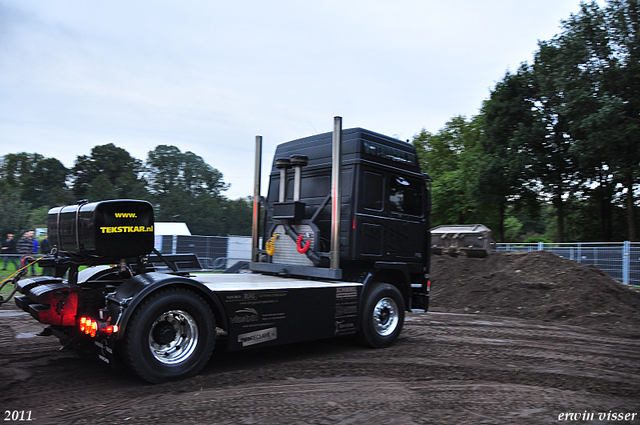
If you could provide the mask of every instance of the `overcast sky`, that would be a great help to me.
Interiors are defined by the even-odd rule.
[[[423,128],[435,134],[454,115],[473,116],[507,70],[515,71],[521,62],[531,61],[539,40],[548,40],[560,32],[560,21],[579,11],[579,0],[373,0],[271,1],[55,0],[0,0],[0,153],[33,152],[58,159],[70,168],[78,155],[89,155],[93,146],[114,143],[142,161],[159,144],[175,145],[182,151],[192,151],[221,172],[231,187],[225,194],[232,199],[252,194],[254,141],[257,134],[264,136],[264,168],[268,166],[277,143],[332,130],[334,115],[343,116],[343,128],[362,127],[404,140],[410,139]]]

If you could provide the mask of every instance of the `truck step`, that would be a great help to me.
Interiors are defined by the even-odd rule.
[[[41,313],[45,313],[51,310],[51,306],[47,305],[39,304],[30,304],[28,307],[27,312],[29,312],[32,317],[37,320],[40,321]]]
[[[14,298],[16,306],[23,310],[23,311],[28,312],[29,306],[33,303],[29,298],[28,296],[15,296]]]
[[[44,324],[48,324],[62,326],[75,326],[80,290],[77,286],[61,283],[61,280],[53,280],[53,283],[44,283],[39,285],[31,286],[27,294],[15,302],[24,310],[30,313],[35,319]]]
[[[43,284],[31,287],[27,294],[32,301],[41,303],[45,302],[50,304],[52,298],[56,292],[68,293],[69,289],[71,286],[67,284],[64,284],[59,281],[58,282],[48,283]],[[46,296],[46,300],[42,299]]]
[[[40,277],[35,277],[18,281],[16,285],[19,292],[25,295],[28,295],[29,291],[33,288],[40,285],[51,283],[61,283],[63,279],[58,279],[45,276],[38,276]]]

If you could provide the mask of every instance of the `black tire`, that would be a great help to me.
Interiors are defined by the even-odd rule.
[[[216,334],[215,319],[210,307],[199,295],[185,289],[173,288],[160,291],[152,295],[138,306],[128,325],[124,341],[124,358],[131,370],[144,380],[153,383],[158,383],[190,377],[198,373],[208,362],[214,349]]]
[[[360,341],[369,346],[375,348],[381,348],[390,346],[397,339],[401,332],[403,326],[405,311],[404,301],[402,296],[398,289],[392,285],[384,283],[375,283],[367,293],[361,317],[362,324],[362,328],[359,334]]]

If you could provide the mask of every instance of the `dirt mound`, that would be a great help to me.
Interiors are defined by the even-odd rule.
[[[431,279],[432,283],[431,304],[433,311],[464,313],[480,313],[555,321],[610,330],[635,330],[640,337],[640,291],[614,280],[599,268],[585,265],[566,259],[547,251],[515,252],[493,253],[484,260],[464,257],[432,256]]]

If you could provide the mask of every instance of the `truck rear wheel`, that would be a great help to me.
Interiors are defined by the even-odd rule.
[[[361,342],[374,348],[381,348],[389,346],[397,339],[401,332],[404,320],[404,302],[401,294],[395,286],[384,283],[377,283],[367,293],[362,314],[362,329],[359,335]]]
[[[198,295],[185,289],[173,288],[154,293],[138,307],[127,328],[124,344],[125,359],[131,369],[144,380],[153,383],[159,383],[171,380],[181,379],[195,375],[206,365],[214,349],[216,334],[215,318],[208,304]]]

